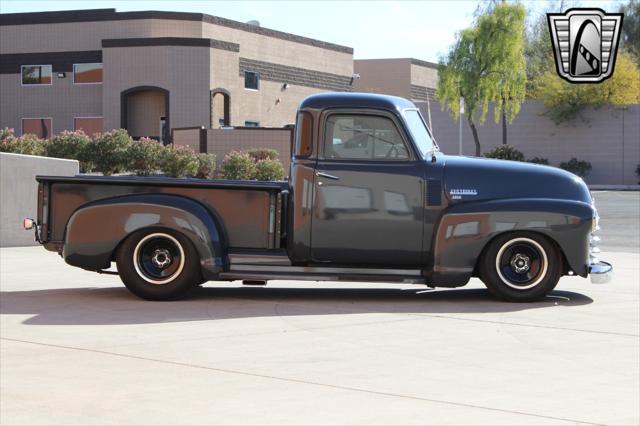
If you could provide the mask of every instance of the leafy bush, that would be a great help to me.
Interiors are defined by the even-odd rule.
[[[196,155],[196,157],[198,164],[196,174],[197,178],[205,179],[209,179],[215,177],[216,165],[216,155],[212,154],[201,153]]]
[[[32,134],[27,134],[17,138],[14,134],[13,129],[5,128],[0,131],[0,152],[4,152],[11,153],[29,155],[45,155],[45,142]]]
[[[257,162],[264,160],[278,160],[279,154],[277,150],[269,148],[257,148],[251,149],[246,151],[252,159]]]
[[[110,175],[127,169],[129,165],[128,152],[132,141],[126,130],[123,129],[113,130],[113,131],[96,135],[88,146],[87,159],[95,165],[95,170],[105,175]]]
[[[562,162],[559,167],[583,178],[587,176],[591,170],[592,166],[590,162],[586,161],[582,161],[575,158],[573,158],[567,162]]]
[[[162,156],[164,148],[160,143],[155,140],[147,138],[141,138],[140,140],[132,142],[129,146],[127,154],[129,161],[128,170],[133,172],[139,176],[147,176],[155,172],[161,168]]]
[[[532,163],[545,165],[549,165],[549,162],[547,158],[535,157],[532,158],[527,160],[527,162]]]
[[[161,170],[170,177],[184,177],[196,175],[198,168],[198,160],[194,152],[189,148],[178,146],[167,146],[162,150],[161,161]]]
[[[256,164],[250,155],[246,152],[231,151],[230,153],[225,156],[221,166],[221,174],[224,179],[241,180],[253,180],[256,173]]]
[[[267,160],[257,161],[256,166],[255,179],[267,181],[268,180],[283,180],[285,175],[284,169],[281,163],[277,160],[269,159],[265,159]]]
[[[80,161],[80,172],[85,173],[91,171],[94,166],[90,160],[89,146],[91,143],[91,138],[85,134],[82,130],[72,132],[65,131],[53,137],[50,141],[46,143],[46,152],[47,156],[57,158],[72,159]]]
[[[517,161],[524,161],[524,154],[520,151],[513,147],[509,145],[501,145],[496,147],[492,150],[484,154],[485,157],[499,159]]]

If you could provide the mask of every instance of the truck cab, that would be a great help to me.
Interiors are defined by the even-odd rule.
[[[140,297],[156,300],[176,298],[203,281],[243,281],[263,283],[274,279],[400,282],[446,287],[464,286],[472,276],[480,277],[494,295],[510,301],[533,301],[551,292],[562,275],[592,276],[592,280],[606,282],[613,268],[596,258],[598,215],[587,187],[579,177],[558,168],[523,163],[446,155],[441,153],[422,115],[412,102],[398,97],[356,93],[325,93],[303,99],[297,115],[288,182],[249,182],[168,178],[38,177],[40,188],[38,219],[28,223],[36,228],[36,236],[49,250],[57,250],[70,265],[103,272],[114,262],[125,285]]]

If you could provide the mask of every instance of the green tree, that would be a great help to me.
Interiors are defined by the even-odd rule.
[[[640,63],[640,0],[631,0],[627,3],[620,6],[620,12],[624,14],[620,40],[622,48],[626,50],[633,55],[636,63]]]
[[[524,52],[525,8],[519,4],[508,4],[504,2],[497,4],[487,12],[478,16],[472,27],[464,30],[457,34],[456,42],[446,57],[440,60],[437,97],[444,109],[448,110],[456,120],[459,116],[459,98],[463,97],[467,121],[474,137],[476,156],[481,156],[481,147],[476,125],[485,123],[490,101],[495,103],[494,118],[497,123],[502,116],[504,126],[515,118],[525,97],[526,78]],[[503,142],[506,143],[506,133],[503,131]]]
[[[547,71],[536,80],[533,96],[544,101],[547,111],[547,115],[558,124],[571,121],[582,116],[584,109],[588,107],[599,107],[606,104],[617,106],[640,103],[640,69],[628,52],[620,51],[618,55],[613,76],[600,84],[574,84],[567,82],[559,77],[554,69]]]

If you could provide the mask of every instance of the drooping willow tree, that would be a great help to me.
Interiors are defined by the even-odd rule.
[[[497,124],[502,117],[503,127],[503,143],[506,143],[506,127],[518,114],[526,93],[526,68],[524,52],[525,10],[521,4],[508,4],[503,2],[497,4],[485,13],[478,16],[473,25],[457,34],[456,41],[446,57],[440,60],[437,98],[441,104],[455,119],[459,118],[459,99],[464,97],[465,115],[474,137],[476,157],[481,155],[481,147],[477,127],[485,122],[490,103],[494,103],[494,118]]]

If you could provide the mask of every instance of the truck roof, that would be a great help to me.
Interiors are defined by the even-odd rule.
[[[369,93],[337,92],[330,92],[311,95],[302,100],[300,105],[300,109],[309,108],[315,109],[336,108],[368,108],[400,111],[406,108],[416,108],[415,104],[404,98],[393,96]]]

